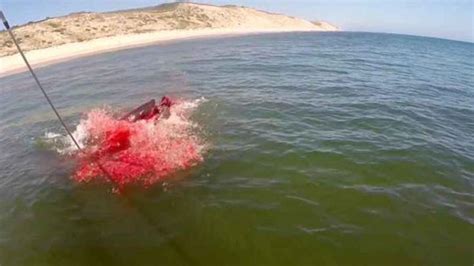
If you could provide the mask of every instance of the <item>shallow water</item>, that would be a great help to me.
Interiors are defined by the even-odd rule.
[[[27,72],[0,79],[0,265],[7,265],[399,265],[469,265],[473,264],[472,241],[474,237],[474,44],[399,35],[356,33],[286,33],[243,37],[186,41],[133,49],[88,57],[39,69],[37,74],[71,127],[77,125],[82,114],[96,107],[129,108],[164,94],[191,100],[203,97],[207,99],[193,114],[192,119],[203,127],[203,137],[211,145],[201,165],[176,174],[171,181],[150,188],[130,187],[124,196],[111,193],[109,185],[101,183],[77,184],[70,179],[74,166],[72,161],[42,145],[41,139],[46,133],[63,132]]]

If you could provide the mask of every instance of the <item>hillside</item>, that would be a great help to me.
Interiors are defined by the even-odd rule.
[[[56,46],[69,43],[77,43],[105,37],[175,30],[218,29],[284,29],[326,31],[333,31],[339,29],[326,22],[310,22],[302,19],[256,10],[251,8],[234,6],[217,6],[188,3],[177,3],[173,4],[165,4],[153,7],[147,8],[101,13],[93,13],[89,12],[75,13],[63,17],[51,18],[37,22],[29,23],[13,29],[24,50],[27,51]],[[16,53],[15,47],[7,34],[4,30],[0,35],[0,57]]]

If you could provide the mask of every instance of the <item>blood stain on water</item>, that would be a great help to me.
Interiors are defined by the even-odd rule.
[[[177,100],[169,107],[168,118],[153,117],[133,122],[116,118],[113,113],[104,109],[95,109],[87,113],[85,117],[79,124],[75,133],[83,147],[83,153],[77,152],[72,153],[77,160],[77,167],[72,178],[78,182],[88,182],[106,177],[110,181],[120,188],[130,184],[138,184],[149,186],[165,180],[178,171],[188,169],[202,162],[205,143],[196,131],[197,124],[189,119],[190,114],[199,104],[203,99],[192,101],[183,101]]]

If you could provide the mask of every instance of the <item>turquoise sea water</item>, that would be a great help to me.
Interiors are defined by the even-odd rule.
[[[9,265],[473,265],[474,228],[474,44],[411,36],[359,33],[286,33],[187,41],[126,50],[83,58],[39,69],[37,73],[69,125],[74,127],[83,113],[95,107],[129,108],[152,98],[170,95],[187,99],[206,98],[192,116],[203,128],[204,136],[210,145],[203,164],[182,173],[166,184],[146,189],[130,188],[126,196],[114,195],[107,184],[78,185],[69,179],[74,165],[70,160],[41,145],[45,132],[63,132],[28,73],[0,78],[0,265]]]

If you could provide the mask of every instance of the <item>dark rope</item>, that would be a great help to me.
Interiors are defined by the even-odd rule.
[[[7,20],[2,11],[0,11],[0,18],[18,50],[28,68],[36,83],[40,89],[56,116],[71,139],[80,152],[85,153],[67,126],[46,92],[40,82],[19,45],[13,33]],[[122,190],[121,186],[117,186],[119,190],[131,207],[137,210],[151,227],[154,228],[157,233],[161,234],[166,235],[162,228],[156,225],[151,217],[143,210],[135,206],[130,198],[126,197]],[[190,265],[197,265],[198,263],[192,258],[174,241],[170,240],[169,244],[173,247],[178,254]],[[97,159],[96,161],[97,165],[102,171],[108,180],[113,184],[113,180],[110,174]]]
[[[13,41],[23,59],[35,81],[38,86],[58,119],[72,140],[77,148],[81,151],[82,151],[82,149],[79,145],[77,141],[74,137],[69,129],[65,123],[47,94],[44,89],[32,68],[23,52],[18,43],[13,33],[10,28],[9,24],[4,15],[2,11],[0,11],[0,17],[5,27]]]
[[[77,148],[80,152],[85,153],[67,126],[59,113],[46,92],[43,87],[34,71],[21,48],[14,35],[11,29],[7,20],[2,11],[0,11],[0,18],[18,50],[22,58],[29,70],[36,83],[50,106],[54,112],[57,118]],[[101,163],[98,160],[95,162],[102,171],[108,180],[113,183],[113,180],[109,172],[105,169]],[[121,189],[119,186],[119,190]]]

